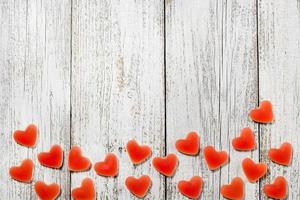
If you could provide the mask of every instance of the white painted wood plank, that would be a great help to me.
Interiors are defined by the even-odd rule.
[[[25,1],[21,0],[17,1],[7,1],[5,0],[0,2],[0,77],[1,81],[0,90],[0,105],[1,113],[0,117],[1,137],[1,143],[0,150],[2,153],[0,167],[2,171],[0,178],[0,189],[1,199],[37,199],[36,195],[33,189],[33,184],[24,184],[11,180],[8,174],[8,168],[14,165],[18,165],[20,161],[26,158],[32,158],[36,166],[33,180],[43,180],[47,182],[55,182],[61,184],[62,190],[61,199],[69,199],[69,174],[64,166],[62,170],[54,170],[43,167],[37,162],[36,156],[38,152],[48,150],[53,143],[61,144],[64,149],[69,148],[70,120],[70,28],[71,21],[70,14],[71,8],[70,1]],[[15,143],[12,138],[12,132],[17,129],[22,129],[26,127],[28,123],[36,123],[40,131],[37,146],[32,150],[21,146]]]
[[[93,170],[82,173],[72,173],[72,188],[79,185],[84,176],[94,178],[98,199],[131,199],[135,198],[127,190],[124,184],[126,177],[131,175],[138,176],[146,173],[152,177],[153,184],[151,190],[145,199],[164,199],[164,179],[151,167],[151,160],[135,167],[131,163],[124,147],[129,139],[135,138],[141,143],[149,145],[153,148],[153,156],[164,155],[164,77],[163,14],[163,1],[132,1],[89,1],[73,0],[72,53],[72,144],[81,146],[84,154],[90,158],[93,163],[102,160],[108,152],[113,152],[118,156],[120,165],[119,177],[115,178],[106,178],[97,176]]]
[[[260,100],[267,99],[272,100],[275,117],[275,123],[268,125],[261,125],[261,159],[267,162],[271,169],[269,174],[262,184],[272,181],[276,176],[281,175],[285,176],[289,183],[289,200],[300,199],[299,165],[300,149],[300,129],[299,125],[300,121],[300,66],[300,6],[299,1],[295,0],[269,0],[265,1],[259,1],[259,80],[259,96]],[[294,150],[292,165],[289,167],[280,166],[271,162],[267,158],[267,152],[270,147],[277,147],[285,141],[292,142]],[[261,199],[267,199],[263,193]]]

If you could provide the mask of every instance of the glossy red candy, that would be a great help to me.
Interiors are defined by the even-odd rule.
[[[211,170],[215,170],[219,168],[228,162],[229,158],[228,153],[224,151],[216,151],[214,147],[210,146],[208,146],[204,148],[204,157],[208,166],[209,169]]]
[[[287,182],[285,178],[281,176],[277,176],[272,184],[267,184],[265,185],[263,190],[266,195],[267,196],[274,199],[279,199],[281,200],[286,198],[287,197],[287,193],[288,189]]]
[[[291,163],[292,157],[292,145],[290,143],[286,142],[282,144],[279,149],[273,148],[268,151],[268,155],[269,159],[278,164],[284,165],[287,166]]]
[[[143,162],[149,158],[151,156],[152,152],[150,147],[146,145],[139,145],[135,140],[131,140],[127,143],[126,147],[129,157],[133,164],[139,164]]]
[[[242,151],[249,151],[255,149],[256,146],[254,133],[253,132],[250,128],[246,127],[247,128],[243,128],[241,132],[239,137],[234,138],[232,141],[232,145],[235,150]]]
[[[137,178],[130,176],[126,178],[125,184],[128,190],[134,195],[140,198],[141,198],[145,197],[152,183],[151,179],[150,177],[146,175],[142,175],[141,177]]]
[[[59,196],[60,192],[60,186],[57,184],[56,183],[50,184],[49,185],[45,183],[42,181],[37,181],[34,186],[35,191],[37,195],[40,200],[54,200]]]
[[[36,143],[38,133],[38,129],[37,128],[34,124],[31,124],[27,126],[27,127],[24,131],[22,130],[18,130],[14,132],[13,137],[16,142],[21,145],[28,147],[34,147]]]
[[[34,168],[34,164],[33,164],[32,160],[28,159],[26,159],[21,162],[20,166],[16,166],[12,167],[9,169],[9,173],[12,179],[22,182],[30,183],[32,180]]]
[[[73,189],[71,193],[74,200],[95,200],[96,198],[96,193],[92,179],[88,178],[84,178],[82,182],[80,187]]]
[[[259,107],[257,108],[252,109],[249,114],[250,118],[254,121],[260,123],[269,123],[273,122],[273,116],[272,105],[270,101],[264,100],[266,101],[262,101]]]
[[[257,181],[267,173],[267,165],[263,163],[256,163],[252,160],[249,158],[245,158],[242,162],[242,168],[247,178],[250,182],[255,182]]]
[[[165,157],[155,157],[152,161],[152,163],[155,169],[160,173],[166,176],[173,176],[174,172],[175,173],[178,163],[178,159],[176,155],[174,154],[169,154]]]
[[[95,163],[94,168],[94,169],[97,174],[102,176],[113,177],[118,175],[118,160],[115,154],[111,153],[108,153],[104,161],[102,161]]]
[[[61,167],[63,163],[63,152],[62,148],[58,145],[53,145],[50,150],[49,152],[42,152],[38,154],[38,159],[41,165],[52,168],[61,168]]]
[[[232,200],[240,200],[244,199],[244,184],[243,180],[239,177],[234,177],[229,185],[223,185],[221,188],[221,195],[226,198]]]
[[[75,146],[73,146],[69,152],[68,159],[68,169],[71,171],[85,171],[90,169],[91,164],[89,159],[85,157],[82,156],[81,149],[79,147]]]
[[[185,196],[192,199],[198,199],[200,196],[201,195],[203,182],[201,177],[199,176],[193,176],[189,181],[183,180],[179,181],[178,185],[178,189],[180,193],[181,193]]]
[[[185,139],[181,139],[177,140],[175,145],[177,150],[182,153],[188,155],[197,155],[199,152],[199,137],[197,133],[195,132],[192,132],[188,133]]]

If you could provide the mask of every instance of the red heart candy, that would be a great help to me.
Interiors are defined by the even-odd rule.
[[[188,133],[185,139],[181,139],[177,140],[175,145],[177,150],[182,153],[184,154],[191,155],[197,155],[199,151],[199,137],[197,133],[195,132],[191,132],[189,133]]]
[[[199,176],[194,176],[188,181],[184,181],[186,180],[179,181],[178,186],[178,190],[184,195],[189,198],[194,199],[198,199],[200,196],[201,195],[203,182],[201,177]]]
[[[155,157],[152,161],[152,163],[155,169],[160,173],[166,176],[173,176],[176,170],[178,162],[178,159],[176,155],[174,154],[169,154],[165,157]]]
[[[42,152],[38,154],[38,159],[41,165],[52,168],[61,168],[61,167],[63,163],[63,152],[62,148],[58,145],[53,145],[50,150],[49,152]]]
[[[239,177],[234,177],[229,185],[223,185],[221,188],[221,195],[226,198],[228,199],[235,200],[242,200],[244,197],[244,184],[243,180]]]
[[[35,190],[36,193],[40,200],[54,200],[59,196],[60,192],[60,187],[59,185],[55,183],[48,185],[42,181],[37,181],[34,186]]]
[[[288,188],[287,186],[287,182],[285,178],[281,176],[277,176],[279,177],[276,177],[273,183],[274,184],[267,184],[265,185],[263,190],[266,195],[267,196],[274,199],[285,199],[287,196],[287,192]]]
[[[247,128],[243,128],[241,132],[239,137],[234,138],[232,141],[232,145],[234,149],[241,151],[249,151],[255,149],[256,146],[254,134],[252,130],[250,128],[246,127]]]
[[[29,124],[25,130],[25,131],[20,130],[16,130],[13,135],[14,140],[19,144],[28,147],[34,147],[36,143],[38,132],[37,127],[33,124]]]
[[[79,147],[75,146],[73,146],[70,151],[68,157],[68,169],[71,171],[85,171],[89,169],[91,165],[90,160],[87,158],[82,156],[81,149]]]
[[[143,162],[150,157],[152,152],[150,147],[146,145],[144,145],[140,146],[135,140],[131,140],[127,143],[126,147],[128,154],[133,164],[139,164]]]
[[[267,171],[267,165],[263,163],[257,163],[257,164],[252,160],[249,158],[245,158],[242,162],[242,167],[245,174],[247,178],[250,182],[255,182],[265,175]]]
[[[279,149],[273,148],[268,151],[268,155],[269,159],[278,164],[284,165],[288,166],[291,162],[292,158],[292,145],[290,143],[286,142],[282,144]]]
[[[130,176],[126,178],[125,184],[127,188],[131,193],[140,198],[143,198],[147,193],[150,187],[152,182],[150,177],[146,175],[142,175],[142,176],[138,178],[133,178],[135,177]]]
[[[95,190],[93,181],[89,178],[84,178],[86,179],[83,179],[80,187],[76,188],[73,189],[71,193],[74,200],[92,200],[96,199],[96,192]]]
[[[33,161],[29,159],[26,159],[21,162],[20,166],[16,166],[12,167],[9,169],[9,173],[11,177],[12,178],[16,180],[21,182],[25,182],[28,183],[32,181],[34,166]]]
[[[104,161],[99,162],[95,163],[94,168],[94,169],[98,175],[105,176],[110,176],[112,177],[117,176],[118,172],[118,160],[115,154],[112,153],[108,153]]]
[[[273,116],[272,105],[270,101],[265,101],[267,100],[263,101],[262,101],[259,107],[251,110],[249,115],[252,120],[256,122],[263,123],[271,123],[273,120]]]
[[[208,166],[209,169],[211,170],[215,170],[219,168],[223,165],[227,163],[229,159],[228,153],[224,151],[216,151],[214,147],[210,146],[208,146],[204,148],[204,157]]]

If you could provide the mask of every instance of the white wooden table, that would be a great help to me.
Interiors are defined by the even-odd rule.
[[[0,0],[0,153],[0,200],[36,199],[32,184],[24,184],[11,180],[8,175],[8,168],[19,163],[24,158],[32,158],[36,164],[34,179],[60,183],[63,191],[59,199],[70,199],[70,189],[79,186],[82,178],[87,176],[94,179],[97,192],[97,199],[135,199],[124,187],[125,178],[130,175],[148,174],[152,177],[153,185],[150,192],[145,199],[185,199],[176,189],[177,181],[196,175],[203,176],[204,186],[201,199],[206,200],[224,199],[219,194],[220,185],[228,183],[234,175],[244,177],[240,166],[242,158],[248,157],[269,163],[269,174],[257,184],[246,183],[246,200],[267,199],[261,189],[264,184],[271,181],[278,175],[284,175],[289,182],[289,200],[300,200],[300,0],[294,0],[26,0]],[[39,165],[36,156],[38,152],[46,151],[55,143],[61,144],[66,153],[72,144],[81,146],[85,155],[95,162],[103,159],[107,152],[115,152],[120,160],[120,175],[116,178],[104,178],[96,175],[93,170],[83,173],[70,173],[64,164],[63,170],[52,170]],[[124,145],[132,138],[153,147],[153,157],[172,152],[176,153],[181,161],[174,178],[164,178],[153,169],[150,161],[135,167],[130,163]],[[208,170],[203,160],[202,151],[195,157],[184,156],[175,150],[175,140],[184,136],[189,130],[197,130],[200,134],[202,147],[209,144],[230,152],[230,163],[214,173]],[[274,105],[275,123],[271,125],[257,125],[249,120],[247,112],[263,99],[270,99]],[[294,159],[291,167],[282,167],[270,162],[265,155],[269,147],[276,147],[285,141],[291,142],[294,149]],[[29,149],[17,145],[12,139],[12,132],[17,129],[23,129],[30,121],[38,125],[40,132],[37,148]],[[256,151],[243,153],[233,151],[231,141],[245,125],[254,129],[258,145]]]

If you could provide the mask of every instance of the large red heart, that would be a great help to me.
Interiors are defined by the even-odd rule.
[[[115,154],[112,153],[108,153],[104,161],[99,162],[95,163],[94,168],[94,169],[98,175],[105,176],[110,176],[112,177],[117,176],[118,172],[118,160]]]
[[[237,137],[232,140],[232,144],[233,148],[239,151],[249,151],[255,149],[256,145],[255,141],[255,137],[253,131],[252,132],[251,128],[245,127],[247,128],[243,128],[241,132],[239,137]]]
[[[42,152],[38,154],[38,159],[41,165],[52,168],[61,168],[61,167],[63,163],[63,151],[61,147],[62,146],[57,145],[53,145],[50,150],[49,152]]]
[[[71,171],[85,171],[90,169],[91,163],[89,159],[85,157],[82,156],[81,149],[79,147],[75,146],[73,146],[70,151],[68,157],[68,169]]]
[[[255,182],[265,175],[267,172],[267,165],[263,163],[256,163],[252,160],[249,158],[245,158],[242,162],[242,166],[244,173],[249,181],[251,182]]]
[[[34,167],[34,163],[30,159],[26,159],[21,162],[20,166],[14,166],[9,169],[9,173],[11,177],[12,178],[18,181],[23,182],[30,183],[32,180]]]
[[[268,151],[268,155],[269,159],[278,164],[284,165],[287,166],[291,163],[292,157],[292,145],[290,143],[286,142],[282,144],[279,149],[273,148]]]
[[[129,157],[133,164],[139,164],[143,162],[148,159],[151,155],[152,152],[150,147],[146,145],[139,145],[135,140],[131,140],[127,143],[126,147]]]
[[[285,199],[287,196],[287,192],[288,188],[287,186],[287,182],[285,178],[281,176],[277,176],[279,177],[276,177],[273,183],[274,184],[266,184],[263,189],[265,194],[269,197],[275,199]]]
[[[223,165],[227,163],[229,159],[228,153],[225,151],[216,151],[214,147],[212,146],[208,146],[204,148],[204,157],[208,166],[209,169],[211,170],[215,170],[219,168]]]
[[[197,155],[199,152],[199,137],[197,133],[195,132],[191,132],[189,133],[188,133],[185,139],[181,139],[177,140],[175,145],[177,150],[182,153],[184,154],[191,155]]]
[[[126,178],[125,184],[127,188],[131,193],[140,198],[143,198],[147,193],[150,187],[152,182],[150,177],[146,175],[142,175],[141,177],[137,178],[130,176]]]
[[[50,184],[49,185],[45,183],[42,181],[37,181],[34,186],[35,190],[36,193],[40,200],[54,200],[59,196],[60,192],[60,186],[57,184],[56,183]]]
[[[24,131],[20,130],[16,130],[13,135],[14,140],[19,144],[28,147],[34,147],[36,143],[38,132],[37,127],[33,124],[31,124],[27,126],[27,127]]]
[[[264,100],[266,101],[262,101],[259,107],[257,108],[252,109],[249,114],[250,117],[253,121],[261,123],[269,123],[273,122],[273,116],[272,105],[270,101]]]
[[[188,181],[183,180],[179,181],[178,186],[178,190],[184,195],[189,198],[194,199],[198,199],[200,196],[201,195],[203,182],[201,177],[199,176],[194,176]]]
[[[83,179],[80,187],[76,188],[73,189],[71,193],[74,200],[92,200],[96,199],[96,192],[95,190],[93,181],[89,178],[84,178],[86,179]]]
[[[244,197],[244,184],[243,180],[239,177],[234,177],[229,185],[223,185],[221,188],[221,192],[222,196],[228,199],[235,200],[242,200]]]
[[[174,172],[175,173],[178,163],[178,159],[176,155],[174,154],[169,154],[165,157],[155,157],[152,161],[152,163],[155,169],[160,173],[166,176],[173,176]]]

